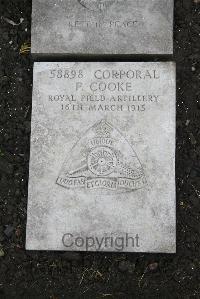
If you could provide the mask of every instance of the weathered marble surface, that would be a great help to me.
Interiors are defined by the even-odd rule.
[[[145,0],[79,0],[33,0],[32,25],[32,53],[40,55],[67,54],[140,54],[172,54],[173,50],[173,0],[153,0],[149,1]]]
[[[119,244],[124,241],[123,251],[138,252],[163,252],[174,253],[176,248],[175,202],[175,65],[171,62],[149,63],[110,63],[38,63],[34,65],[31,148],[29,186],[26,248],[30,250],[96,250],[117,251],[121,248]],[[86,246],[86,241],[80,246],[82,240],[88,240],[90,246]],[[135,245],[126,237],[134,238]],[[101,247],[96,240],[102,241]],[[113,237],[114,245],[110,244]],[[73,240],[74,244],[68,243]],[[108,238],[106,243],[104,237]]]

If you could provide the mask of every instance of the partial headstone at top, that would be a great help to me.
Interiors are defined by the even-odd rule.
[[[113,54],[173,54],[173,0],[88,0],[33,0],[32,27],[32,54],[41,55],[63,55],[67,54],[76,55],[88,54],[92,55]]]

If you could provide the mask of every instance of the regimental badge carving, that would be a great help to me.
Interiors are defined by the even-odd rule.
[[[84,188],[89,190],[96,189],[107,189],[116,192],[131,191],[143,188],[146,184],[146,180],[142,166],[135,152],[131,146],[118,130],[114,128],[111,124],[104,120],[101,121],[92,126],[74,146],[69,154],[67,159],[64,163],[56,182],[59,185],[66,188]]]
[[[79,3],[85,8],[92,11],[102,12],[106,10],[114,3],[120,0],[78,0]]]
[[[88,167],[91,172],[99,176],[106,176],[112,173],[116,167],[117,165],[117,158],[114,151],[108,147],[107,147],[104,146],[95,148],[89,153],[88,158]]]

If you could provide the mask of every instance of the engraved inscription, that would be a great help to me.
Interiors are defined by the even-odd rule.
[[[89,20],[83,20],[81,19],[77,20],[69,19],[67,23],[67,26],[72,29],[73,28],[89,28],[89,27],[103,30],[109,28],[114,30],[115,29],[129,29],[130,27],[130,30],[140,23],[138,22],[140,21],[133,19],[126,19],[122,20],[112,19],[104,19],[99,21]]]
[[[157,69],[150,69],[114,68],[115,69],[100,68],[94,69],[90,74],[88,80],[86,80],[87,73],[84,69],[78,68],[60,68],[54,69],[50,69],[48,77],[52,80],[60,80],[64,83],[70,81],[71,90],[72,94],[48,94],[48,101],[50,105],[57,106],[64,112],[77,111],[85,113],[86,112],[92,113],[96,111],[102,111],[119,113],[123,112],[134,113],[138,112],[142,113],[154,106],[159,105],[161,98],[160,94],[153,94],[155,93],[148,94],[140,93],[142,94],[135,93],[137,84],[141,81],[150,81],[159,80],[161,75]]]

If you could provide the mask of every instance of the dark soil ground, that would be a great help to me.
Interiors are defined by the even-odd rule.
[[[88,298],[115,298],[200,298],[200,91],[199,87],[200,75],[200,5],[193,0],[175,0],[175,26],[174,43],[175,53],[174,58],[177,63],[177,148],[176,155],[177,199],[177,254],[172,255],[160,254],[130,254],[42,252],[25,252],[25,238],[27,195],[31,106],[32,78],[32,60],[29,52],[31,17],[31,0],[0,0],[0,132],[0,299],[9,299],[16,298],[25,299],[32,298],[37,299]],[[18,24],[21,17],[21,25],[14,25],[13,21]]]

